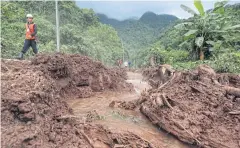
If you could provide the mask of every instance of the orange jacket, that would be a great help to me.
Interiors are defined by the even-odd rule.
[[[35,34],[34,26],[35,24],[34,23],[30,24],[26,23],[25,25],[26,29],[26,34],[25,38],[30,40],[34,40],[35,39],[35,35],[34,32]]]

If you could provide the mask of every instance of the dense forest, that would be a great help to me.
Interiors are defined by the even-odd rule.
[[[156,63],[167,63],[172,65],[176,68],[183,69],[190,69],[200,64],[207,64],[209,65],[219,72],[233,72],[240,73],[240,19],[240,4],[227,5],[227,1],[216,2],[213,9],[211,10],[204,11],[204,7],[202,6],[201,1],[194,1],[194,4],[199,13],[197,13],[187,6],[181,5],[182,8],[194,16],[185,20],[181,20],[177,22],[172,26],[168,27],[161,35],[157,42],[139,52],[137,59],[138,59],[140,65],[149,65],[148,58],[153,58]],[[144,56],[145,60],[141,60]]]
[[[136,68],[165,63],[173,65],[176,69],[190,69],[200,64],[207,64],[211,66],[219,72],[231,72],[240,73],[240,19],[240,4],[228,5],[226,1],[222,1],[216,2],[212,10],[205,10],[200,1],[194,1],[197,12],[187,6],[181,5],[182,11],[186,11],[193,15],[188,19],[179,19],[175,16],[164,14],[159,15],[149,11],[145,13],[138,19],[134,18],[121,21],[109,18],[103,14],[97,14],[91,9],[87,9],[79,8],[74,1],[59,1],[60,35],[61,52],[68,53],[79,53],[100,61],[109,66],[116,64],[116,61],[124,56],[125,60],[130,60],[133,64],[132,66]],[[49,1],[32,1],[28,2],[24,1],[16,2],[1,2],[1,12],[2,16],[1,21],[1,53],[3,58],[15,58],[21,50],[24,42],[25,30],[24,24],[26,21],[26,14],[31,13],[34,15],[34,21],[38,27],[38,35],[39,41],[38,46],[41,52],[55,52],[56,49],[55,2]],[[32,51],[27,53],[27,57],[32,56]]]
[[[100,23],[95,13],[92,9],[82,9],[77,6],[75,2],[71,1],[59,1],[60,40],[60,51],[67,53],[79,53],[93,58],[102,62],[107,65],[113,65],[117,59],[121,58],[123,50],[122,49],[121,41],[116,31],[113,27]],[[1,53],[3,58],[15,58],[22,49],[25,35],[25,29],[24,25],[26,21],[26,14],[31,13],[34,17],[34,21],[37,25],[39,42],[38,45],[41,52],[55,52],[56,48],[56,30],[55,5],[55,1],[20,1],[16,2],[1,2],[1,12],[2,16],[1,21],[2,25],[1,30],[2,35],[1,38]],[[28,56],[32,55],[32,52],[28,52]]]
[[[102,14],[97,14],[100,22],[105,24],[110,25],[115,28],[123,42],[123,47],[125,50],[125,55],[126,59],[131,60],[133,60],[133,58],[136,54],[136,52],[140,51],[140,50],[145,48],[157,41],[157,40],[160,36],[160,33],[169,25],[178,20],[178,18],[174,16],[165,14],[159,15],[149,11],[149,12],[144,13],[139,19],[133,18],[128,19],[121,21],[115,19],[109,18],[106,15]]]

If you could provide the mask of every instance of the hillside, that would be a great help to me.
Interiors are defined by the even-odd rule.
[[[155,42],[158,37],[160,36],[160,32],[167,26],[172,23],[179,19],[178,18],[174,16],[165,14],[161,14],[159,15],[152,12],[145,12],[139,19],[133,18],[128,19],[121,21],[115,19],[109,18],[104,14],[97,14],[98,17],[100,22],[106,24],[110,25],[116,29],[119,35],[123,42],[124,48],[126,49],[125,56],[128,58],[132,59],[134,53],[145,47],[149,46],[150,44]]]
[[[1,3],[1,61],[1,148],[201,148],[240,148],[240,18],[240,3],[229,3],[225,0],[213,2],[211,9],[199,0],[192,0],[193,8],[188,7],[189,2],[172,3],[160,2],[144,2],[144,12],[151,9],[139,18],[133,17],[139,9],[139,3],[112,2],[108,3],[103,2],[95,4],[89,1],[79,7],[76,1],[70,1],[5,1]],[[181,18],[185,11],[189,13],[191,17],[187,19],[177,19],[174,15],[156,14],[157,10],[168,13],[176,13]],[[122,21],[110,18],[103,14],[97,14],[93,11],[105,12],[117,18],[129,18]],[[34,55],[31,47],[27,53],[21,51],[24,43],[26,51],[29,45],[34,46],[36,42],[39,52],[34,47]],[[56,51],[56,40],[60,39],[60,51]],[[24,58],[17,58],[16,56],[24,54]],[[107,11],[99,11],[104,9],[111,8]],[[59,23],[55,21],[59,17]],[[54,14],[58,12],[59,16]]]
[[[172,25],[167,26],[163,32],[161,32],[160,37],[156,41],[156,42],[150,45],[146,48],[139,51],[136,57],[136,64],[140,66],[146,65],[144,66],[150,65],[150,58],[154,59],[155,64],[172,64],[175,68],[184,69],[190,69],[195,67],[200,64],[207,64],[214,68],[218,72],[231,72],[240,73],[240,51],[240,37],[239,26],[240,22],[238,18],[240,17],[240,3],[231,5],[227,4],[226,6],[212,9],[205,12],[205,16],[197,15],[188,19],[179,20],[175,21]],[[199,48],[199,39],[203,39]],[[199,56],[202,51],[202,57]],[[200,58],[204,58],[201,61]],[[220,5],[221,3],[217,4]]]
[[[60,51],[66,53],[79,53],[100,61],[107,65],[113,65],[117,59],[121,58],[122,52],[122,48],[120,39],[118,36],[116,31],[113,27],[100,23],[94,11],[90,9],[83,9],[78,7],[74,1],[58,1],[59,11],[59,19],[60,41]],[[1,53],[3,58],[16,58],[22,49],[25,37],[25,29],[24,25],[26,22],[26,14],[31,13],[34,17],[33,21],[37,24],[38,31],[37,35],[39,40],[38,44],[39,52],[55,52],[56,48],[56,36],[55,1],[33,1],[29,2],[25,1],[18,1],[14,2],[1,2],[1,12],[2,16],[1,21]],[[31,49],[25,56],[26,58],[33,55]]]

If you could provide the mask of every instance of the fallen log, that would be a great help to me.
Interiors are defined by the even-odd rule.
[[[144,105],[142,105],[140,109],[141,113],[142,113],[147,117],[148,117],[153,124],[157,124],[160,120],[161,121],[156,114],[155,114],[151,111],[150,111],[148,107]]]
[[[237,97],[240,97],[240,89],[238,88],[228,86],[222,85],[216,80],[213,80],[214,83],[219,86],[223,87],[227,94],[233,95]]]
[[[240,89],[238,88],[236,88],[228,86],[224,86],[224,90],[225,89],[227,94],[233,95],[237,97],[240,97]]]
[[[232,115],[236,115],[240,114],[240,111],[232,111],[228,113]]]
[[[183,130],[193,138],[197,143],[197,145],[201,145],[201,143],[198,139],[194,137],[194,134],[189,131],[181,124],[173,120],[172,120],[177,127],[182,130]]]

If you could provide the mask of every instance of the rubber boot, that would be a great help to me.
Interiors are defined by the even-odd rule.
[[[20,52],[18,57],[17,58],[17,59],[22,60],[23,60],[23,55],[25,55],[21,52]]]

